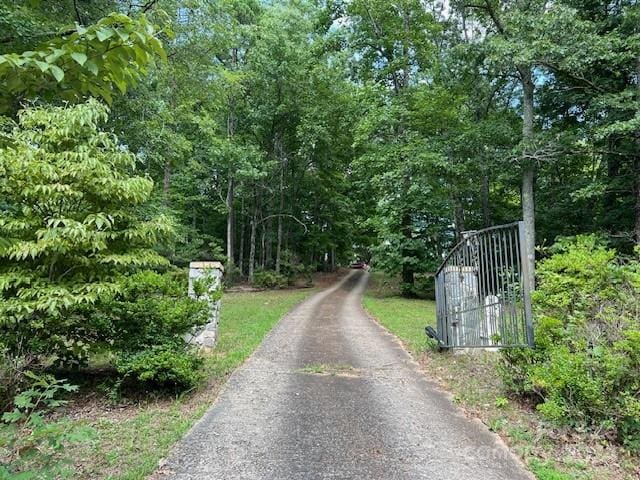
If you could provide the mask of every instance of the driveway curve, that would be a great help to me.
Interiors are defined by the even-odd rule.
[[[183,480],[228,480],[333,479],[528,480],[533,478],[499,440],[480,423],[470,420],[433,384],[419,371],[417,366],[394,338],[367,315],[360,306],[367,279],[367,272],[354,271],[337,284],[300,304],[281,320],[250,359],[232,375],[217,401],[175,448],[162,468],[153,478]]]

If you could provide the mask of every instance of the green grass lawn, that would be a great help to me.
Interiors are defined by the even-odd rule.
[[[436,311],[435,302],[426,300],[404,298],[399,296],[399,292],[395,286],[396,282],[390,281],[380,272],[374,272],[370,275],[369,284],[363,302],[364,308],[384,326],[404,342],[411,354],[417,355],[424,351],[428,344],[424,329],[428,325],[435,326],[436,320]]]
[[[430,348],[423,328],[428,325],[435,326],[436,320],[435,301],[401,298],[397,279],[388,279],[380,272],[372,272],[362,305],[381,324],[398,337],[421,366],[428,377],[453,394],[453,401],[462,407],[468,415],[481,419],[489,429],[499,434],[516,454],[522,458],[539,480],[616,480],[637,478],[637,459],[598,439],[569,430],[546,424],[529,406],[523,405],[510,398],[497,372],[500,355],[494,352],[478,352],[467,354],[440,353]]]
[[[281,317],[295,305],[311,294],[314,290],[283,290],[259,292],[226,294],[223,298],[218,345],[206,358],[205,367],[207,382],[205,386],[180,398],[169,399],[158,398],[141,405],[110,405],[100,402],[83,407],[70,409],[69,413],[78,417],[75,421],[89,425],[95,429],[96,435],[91,444],[73,446],[67,453],[73,462],[73,472],[70,478],[79,479],[98,479],[127,480],[142,479],[155,470],[159,461],[205,411],[215,399],[220,388],[231,373],[247,359]]]

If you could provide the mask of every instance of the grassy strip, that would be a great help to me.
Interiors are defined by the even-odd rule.
[[[516,454],[522,458],[539,480],[613,480],[638,478],[640,471],[637,458],[633,458],[603,439],[593,435],[557,428],[547,424],[529,407],[509,398],[496,371],[500,356],[496,353],[480,352],[465,355],[461,354],[437,353],[427,348],[428,343],[423,328],[428,325],[435,326],[435,302],[401,298],[397,286],[397,281],[386,280],[382,274],[375,272],[370,277],[369,286],[363,301],[365,309],[404,343],[409,351],[429,375],[453,394],[454,402],[460,405],[469,415],[480,418],[491,430],[499,434]]]
[[[205,369],[208,379],[206,386],[182,398],[170,399],[161,399],[141,405],[116,406],[90,404],[84,406],[74,413],[73,407],[68,414],[77,417],[75,421],[91,425],[96,431],[96,436],[91,444],[74,446],[67,452],[74,461],[74,479],[98,479],[127,480],[142,479],[155,470],[160,459],[167,455],[172,445],[182,437],[185,433],[213,402],[229,374],[246,360],[281,317],[295,305],[311,294],[312,290],[286,290],[227,294],[223,298],[218,346],[206,359]]]
[[[363,300],[364,307],[388,329],[403,341],[412,355],[417,356],[426,349],[428,344],[426,335],[424,333],[424,327],[428,325],[435,326],[435,302],[400,297],[397,290],[376,271],[370,277],[368,289]]]

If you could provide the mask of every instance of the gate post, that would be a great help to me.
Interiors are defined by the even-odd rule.
[[[215,346],[220,313],[220,300],[216,293],[221,287],[221,282],[224,269],[223,265],[219,262],[190,262],[189,275],[188,295],[192,298],[198,298],[201,296],[208,302],[209,308],[209,316],[208,323],[201,327],[196,328],[188,337],[188,341],[192,341],[197,344],[205,348],[211,348]],[[197,291],[201,288],[205,290],[201,292]],[[202,287],[197,283],[202,281]]]
[[[437,331],[440,341],[444,346],[449,347],[448,328],[446,316],[446,299],[444,283],[444,271],[439,271],[435,276],[434,280],[435,286],[436,308]]]
[[[518,221],[518,227],[519,241],[521,246],[520,250],[522,275],[524,310],[527,334],[527,341],[530,347],[534,347],[534,337],[533,318],[531,294],[533,285],[532,287],[530,280],[529,262],[525,247],[527,242],[525,232],[525,226],[523,221]]]

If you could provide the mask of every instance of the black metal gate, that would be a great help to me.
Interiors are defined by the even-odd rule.
[[[533,346],[533,333],[530,288],[527,272],[528,264],[523,246],[525,241],[523,221],[468,233],[465,239],[458,243],[441,265],[436,274],[437,332],[441,346],[446,348],[499,347]]]

